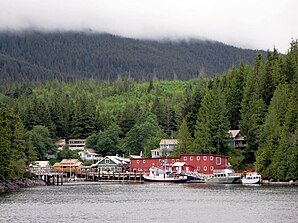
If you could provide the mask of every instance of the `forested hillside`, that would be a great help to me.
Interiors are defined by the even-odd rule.
[[[52,33],[25,32],[21,33],[0,33],[0,71],[1,79],[9,81],[22,80],[38,80],[40,81],[53,79],[66,80],[73,78],[97,78],[103,80],[115,80],[119,75],[133,78],[136,80],[149,80],[154,77],[163,80],[188,80],[200,76],[215,75],[226,71],[234,64],[239,64],[240,61],[251,63],[253,62],[256,51],[252,50],[241,49],[218,42],[193,40],[176,42],[174,41],[159,41],[139,40],[119,37],[107,34],[90,34],[66,32],[64,33]]]
[[[238,67],[232,66],[229,71],[215,77],[201,77],[186,81],[162,81],[155,79],[149,81],[139,82],[127,77],[119,77],[114,81],[104,81],[96,79],[67,81],[55,80],[44,82],[3,82],[0,97],[0,107],[1,137],[2,143],[0,147],[1,165],[0,178],[13,177],[15,161],[20,159],[23,166],[36,155],[36,159],[45,159],[47,154],[55,152],[54,141],[60,138],[87,138],[87,146],[93,148],[100,154],[144,154],[148,156],[151,149],[157,148],[161,138],[174,137],[179,140],[180,146],[176,148],[175,153],[214,153],[229,156],[229,160],[236,170],[257,169],[263,177],[284,180],[298,180],[298,42],[293,40],[287,55],[281,55],[275,49],[264,57],[257,53],[253,65],[240,63]],[[231,146],[228,133],[228,129],[239,129],[246,136],[248,147],[240,149]],[[68,158],[73,155],[58,153]],[[7,164],[9,169],[2,169]],[[24,173],[18,170],[17,175]]]

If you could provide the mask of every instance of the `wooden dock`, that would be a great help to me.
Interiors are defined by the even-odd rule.
[[[42,180],[48,185],[55,185],[60,186],[58,185],[63,185],[63,182],[65,178],[65,174],[64,173],[56,172],[33,172],[38,178]]]
[[[59,172],[45,171],[41,171],[43,172],[33,172],[38,178],[43,180],[47,185],[62,185],[66,181],[86,181],[107,182],[117,182],[138,183],[142,183],[144,182],[144,178],[142,173],[128,172],[124,173],[116,172],[82,172],[78,174],[74,174],[73,176],[69,177],[67,177],[67,173]]]
[[[142,173],[126,172],[127,173],[113,172],[87,172],[85,176],[85,178],[87,181],[91,181],[110,182],[123,182],[138,183],[142,183],[144,182],[144,178]]]

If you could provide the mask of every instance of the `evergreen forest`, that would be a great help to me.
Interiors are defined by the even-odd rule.
[[[59,79],[62,71],[69,74],[76,73],[77,70],[58,69],[59,63],[56,56],[47,61],[56,65],[55,72],[44,64],[35,63],[33,57],[29,64],[29,59],[24,56],[21,60],[17,51],[9,55],[3,53],[4,45],[1,39],[1,53],[0,132],[0,179],[10,179],[22,177],[28,164],[34,160],[45,160],[47,154],[56,153],[54,142],[61,138],[87,138],[87,146],[94,149],[102,155],[139,155],[150,156],[150,150],[157,148],[161,138],[178,138],[179,144],[174,153],[211,153],[229,156],[229,160],[235,170],[256,170],[266,179],[293,180],[298,179],[298,40],[293,40],[286,55],[281,54],[276,50],[255,54],[253,63],[239,62],[215,77],[201,76],[187,76],[184,70],[176,70],[177,78],[168,79],[153,75],[142,79],[142,73],[135,77],[140,70],[131,70],[131,75],[123,75],[115,71],[116,76],[99,79],[94,76],[88,66],[82,78],[75,77]],[[242,149],[232,147],[228,132],[232,129],[239,129],[246,137],[248,146]],[[35,72],[44,75],[42,79],[28,78],[18,78],[16,65],[21,70],[25,67],[36,68]],[[10,76],[4,61],[15,62],[11,69],[15,69]],[[67,150],[57,158],[71,157]],[[82,63],[81,59],[70,58],[71,63]],[[108,75],[114,75],[112,70],[104,72]],[[163,58],[155,59],[160,62],[162,68]],[[209,73],[218,73],[218,70],[210,70]],[[173,74],[164,69],[165,74]],[[47,81],[46,71],[50,75]],[[36,49],[40,46],[37,40]],[[34,55],[33,51],[26,56]]]
[[[142,40],[127,38],[106,34],[67,32],[45,33],[29,31],[20,33],[12,32],[0,32],[0,68],[2,80],[11,81],[36,81],[59,80],[68,81],[78,79],[84,79],[95,78],[112,81],[116,80],[118,76],[132,78],[137,81],[148,81],[153,78],[161,80],[187,80],[201,76],[213,76],[228,70],[233,64],[237,64],[241,61],[252,64],[256,53],[259,52],[265,55],[265,51],[258,51],[238,48],[214,41],[205,41],[192,39],[179,41],[163,40],[158,41],[148,40]]]

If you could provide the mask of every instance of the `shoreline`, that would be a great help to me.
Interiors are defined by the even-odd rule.
[[[21,188],[39,186],[46,186],[46,184],[44,181],[36,179],[32,179],[24,178],[23,179],[13,180],[0,180],[0,193],[10,192],[19,190]]]

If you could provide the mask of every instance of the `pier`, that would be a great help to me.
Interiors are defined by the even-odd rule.
[[[47,171],[37,172],[31,172],[33,173],[40,179],[44,181],[47,185],[63,185],[64,182],[69,181],[86,181],[107,182],[117,182],[138,183],[143,183],[144,181],[143,173],[129,172],[122,173],[118,172],[83,172],[70,176],[65,172],[54,172],[51,170]]]
[[[143,183],[144,179],[143,175],[142,173],[128,172],[123,173],[117,172],[88,172],[84,175],[85,174],[80,174],[82,175],[81,178],[85,178],[86,181],[90,181],[109,182],[122,182],[139,183]]]

